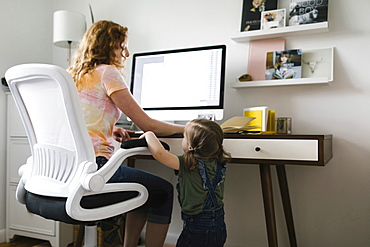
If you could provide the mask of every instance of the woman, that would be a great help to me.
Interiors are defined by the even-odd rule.
[[[159,135],[170,135],[176,133],[182,133],[184,128],[180,125],[166,123],[150,118],[137,103],[129,91],[122,72],[126,58],[130,55],[128,48],[127,28],[111,21],[102,20],[95,23],[88,29],[76,51],[73,63],[68,70],[75,82],[78,90],[82,110],[87,127],[93,143],[97,163],[99,167],[103,166],[112,155],[114,150],[113,143],[114,138],[120,142],[130,139],[129,131],[114,126],[123,112],[127,116],[143,131],[152,131]],[[149,190],[149,196],[160,207],[147,209],[141,208],[127,214],[125,232],[124,247],[137,246],[138,240],[143,227],[147,220],[146,241],[147,246],[162,247],[166,236],[171,218],[173,199],[173,188],[170,183],[152,174],[122,165],[108,182],[137,182],[142,184]]]
[[[265,11],[265,0],[245,0],[244,3],[244,8],[245,8],[249,7],[243,12],[242,21],[242,31],[260,30],[261,16],[261,12]],[[249,3],[251,4],[249,6],[248,2]]]

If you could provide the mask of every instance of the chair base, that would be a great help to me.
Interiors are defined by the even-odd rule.
[[[74,225],[74,238],[73,247],[89,247],[93,246],[102,247],[113,247],[123,244],[124,231],[125,223],[125,219],[124,215],[121,215],[108,219],[96,222],[95,224]]]
[[[85,232],[85,236],[84,247],[97,247],[97,226],[95,225],[91,226],[87,225],[84,228]]]

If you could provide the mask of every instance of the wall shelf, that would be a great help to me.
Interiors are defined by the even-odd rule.
[[[297,85],[314,84],[322,84],[329,83],[330,81],[328,77],[319,77],[315,78],[301,78],[293,79],[273,80],[268,80],[250,81],[242,82],[236,81],[238,82],[231,83],[231,87],[234,88],[256,87],[275,86]]]
[[[299,85],[312,84],[324,84],[333,81],[334,57],[334,47],[329,47],[331,48],[327,48],[308,50],[303,50],[302,60],[307,62],[310,61],[316,61],[317,63],[313,72],[312,73],[308,64],[303,62],[302,65],[302,78],[287,79],[261,80],[240,82],[237,78],[236,81],[230,84],[232,88],[256,87],[273,86]]]
[[[238,43],[247,42],[253,40],[259,40],[266,39],[279,38],[291,36],[303,35],[307,35],[321,33],[328,32],[329,28],[328,27],[328,22],[322,22],[316,23],[301,25],[289,26],[279,28],[264,30],[259,30],[240,32],[235,36],[231,39]]]
[[[232,88],[256,87],[273,86],[298,85],[313,84],[324,84],[333,81],[334,57],[334,47],[310,50],[303,50],[302,57],[302,78],[275,80],[261,80],[241,82],[237,80],[231,83]],[[309,35],[327,32],[329,31],[328,22],[320,22],[311,24],[288,26],[279,28],[264,30],[259,30],[240,32],[234,37],[230,38],[233,40],[240,43],[256,40],[262,40],[302,35]],[[309,63],[313,62],[313,68]]]

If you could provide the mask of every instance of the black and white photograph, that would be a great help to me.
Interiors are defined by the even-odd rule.
[[[310,23],[326,22],[328,19],[328,0],[311,0],[307,1],[297,0],[290,0],[289,15],[289,26],[295,25],[312,24]]]

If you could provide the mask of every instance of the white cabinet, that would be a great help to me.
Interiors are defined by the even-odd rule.
[[[21,204],[16,200],[15,195],[16,190],[19,179],[18,172],[19,167],[26,162],[31,153],[27,137],[21,120],[11,94],[7,92],[7,155],[6,159],[7,171],[7,189],[6,220],[7,239],[8,241],[16,235],[30,237],[49,241],[52,246],[59,247],[64,247],[73,242],[73,226],[51,220],[48,220],[27,211],[25,205]]]

